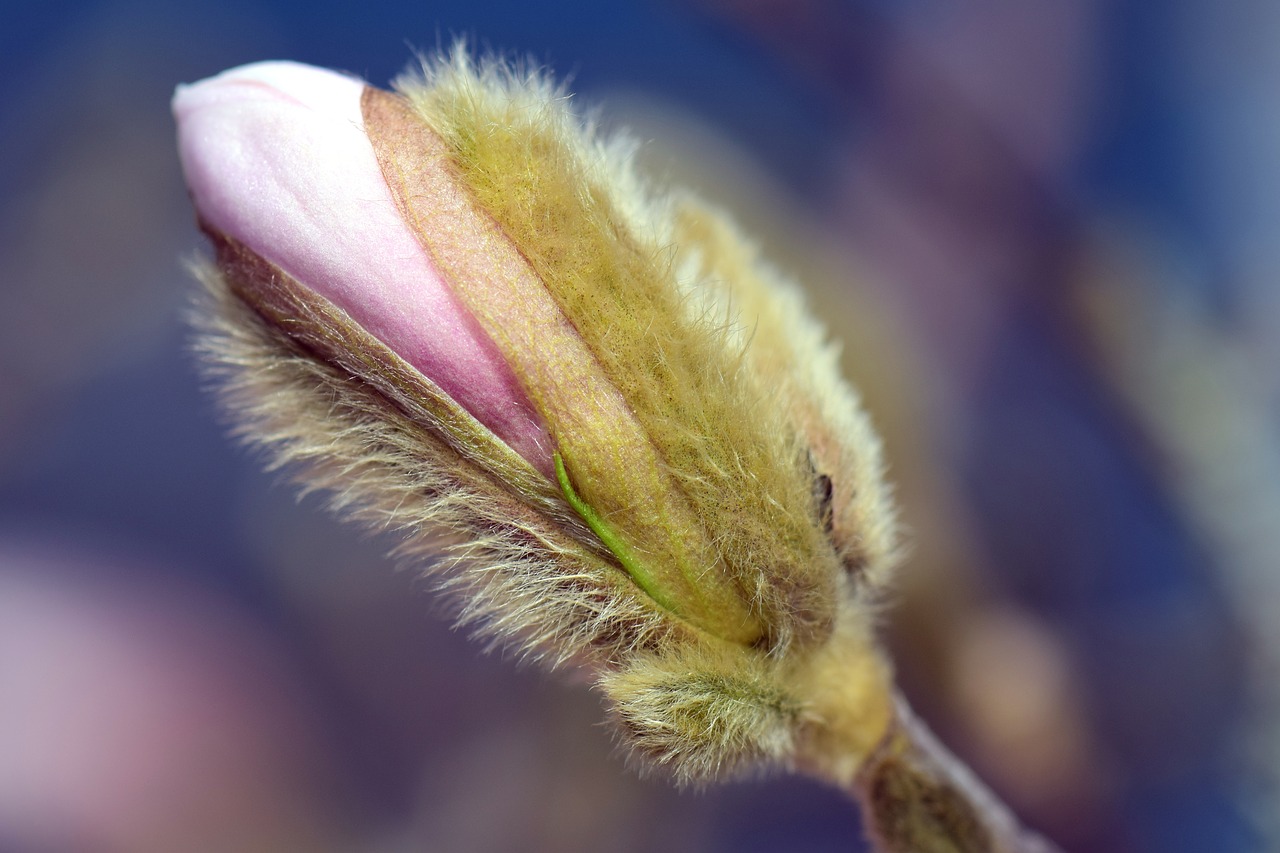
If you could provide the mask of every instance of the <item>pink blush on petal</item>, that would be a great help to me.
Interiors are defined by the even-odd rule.
[[[236,239],[348,313],[358,323],[430,379],[537,468],[550,476],[552,443],[544,425],[494,343],[456,297],[397,210],[364,129],[360,106],[364,83],[333,72],[292,63],[258,63],[179,89],[174,100],[183,168],[197,209],[207,225]]]

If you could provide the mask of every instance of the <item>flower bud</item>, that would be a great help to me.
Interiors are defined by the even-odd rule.
[[[689,779],[757,761],[795,760],[806,744],[829,743],[820,674],[840,668],[858,683],[835,690],[860,706],[840,725],[861,727],[845,740],[867,753],[888,725],[886,670],[869,637],[868,603],[893,558],[893,525],[874,436],[800,299],[718,213],[685,194],[651,194],[632,172],[626,143],[598,139],[547,80],[493,63],[477,67],[459,50],[387,92],[330,72],[280,62],[248,66],[179,90],[174,102],[183,163],[202,226],[215,243],[216,262],[198,269],[212,296],[198,320],[203,349],[247,435],[355,515],[404,530],[406,555],[452,555],[443,584],[458,591],[463,618],[554,663],[573,659],[594,664],[630,745]]]

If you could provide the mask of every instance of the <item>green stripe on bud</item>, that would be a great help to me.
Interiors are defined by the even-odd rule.
[[[561,454],[557,451],[553,456],[557,480],[566,500],[601,541],[618,560],[635,583],[661,607],[680,617],[680,609],[670,595],[662,589],[653,573],[645,568],[632,549],[591,506],[578,495],[571,482]]]

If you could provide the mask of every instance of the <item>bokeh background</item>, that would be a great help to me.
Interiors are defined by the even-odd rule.
[[[382,555],[391,543],[339,525],[230,441],[196,375],[182,318],[193,289],[182,263],[201,248],[176,161],[168,100],[174,86],[253,59],[288,58],[349,70],[384,84],[419,51],[467,34],[478,45],[535,58],[645,141],[642,155],[655,176],[689,182],[740,215],[779,264],[807,282],[883,432],[912,545],[886,626],[905,688],[922,714],[1028,820],[1076,852],[1212,853],[1280,849],[1273,768],[1280,765],[1275,659],[1280,641],[1280,8],[1269,0],[967,0],[573,0],[301,1],[11,0],[0,7],[0,843],[2,853],[177,851],[614,851],[823,853],[858,849],[858,819],[842,795],[798,779],[760,779],[693,794],[632,775],[614,753],[595,696],[468,643],[413,570],[396,570]]]

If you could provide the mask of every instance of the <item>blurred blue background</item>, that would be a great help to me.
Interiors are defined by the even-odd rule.
[[[641,155],[657,175],[690,182],[740,215],[774,257],[809,285],[885,438],[912,545],[887,630],[905,688],[925,717],[1027,819],[1076,852],[1280,850],[1272,769],[1280,756],[1275,669],[1280,601],[1280,129],[1280,10],[1266,0],[894,2],[890,0],[647,0],[531,2],[49,2],[0,10],[0,729],[0,852],[40,851],[844,851],[856,849],[857,817],[840,795],[801,780],[770,779],[690,794],[632,775],[614,753],[593,695],[482,652],[450,626],[422,581],[381,557],[390,544],[339,525],[231,442],[195,372],[182,315],[194,290],[182,262],[202,248],[178,169],[167,102],[175,86],[254,59],[286,58],[353,71],[384,85],[419,52],[467,35],[478,46],[536,59],[646,142]]]

